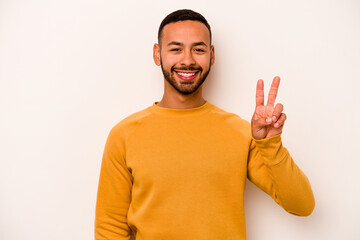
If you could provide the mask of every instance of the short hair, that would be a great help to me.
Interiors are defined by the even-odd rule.
[[[164,18],[159,27],[158,34],[158,43],[160,44],[161,39],[162,35],[162,31],[163,29],[167,24],[176,22],[190,20],[194,21],[198,21],[202,23],[208,28],[210,35],[210,43],[212,38],[211,30],[210,26],[205,18],[201,14],[196,12],[189,9],[181,9],[171,13]]]

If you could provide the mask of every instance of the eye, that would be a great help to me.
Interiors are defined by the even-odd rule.
[[[203,49],[197,48],[193,50],[196,52],[205,52],[205,50]]]
[[[176,52],[180,51],[180,49],[178,48],[174,48],[169,51]]]

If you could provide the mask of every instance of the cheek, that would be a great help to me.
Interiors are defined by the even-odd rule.
[[[210,66],[210,56],[201,56],[196,59],[197,64],[201,66],[205,69],[208,68],[209,64]]]
[[[171,67],[175,65],[179,62],[179,57],[170,55],[164,55],[166,56],[162,56],[162,62],[163,66],[167,66]]]

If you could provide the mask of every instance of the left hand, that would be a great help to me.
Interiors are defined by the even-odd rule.
[[[252,134],[254,139],[260,139],[269,138],[276,135],[281,133],[283,128],[284,123],[286,119],[285,113],[282,113],[283,109],[283,105],[279,103],[274,107],[275,100],[277,95],[280,79],[277,75],[273,80],[270,91],[269,92],[267,106],[264,105],[264,84],[263,80],[259,79],[257,83],[256,100],[256,107],[251,122]]]

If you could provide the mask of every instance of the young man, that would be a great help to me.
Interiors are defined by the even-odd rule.
[[[281,103],[274,106],[280,79],[274,78],[266,105],[264,105],[263,80],[259,80],[257,84],[255,112],[250,124],[235,114],[226,112],[202,98],[202,85],[215,61],[214,48],[211,44],[211,29],[204,17],[190,10],[179,10],[168,15],[159,26],[158,43],[154,45],[153,55],[156,65],[161,66],[164,76],[164,95],[160,102],[155,102],[147,108],[131,115],[123,120],[112,129],[109,135],[104,152],[98,191],[95,226],[95,239],[129,239],[132,234],[139,240],[185,240],[189,239],[204,240],[246,240],[244,204],[244,191],[247,178],[268,194],[287,211],[295,215],[304,216],[310,215],[314,207],[314,198],[308,179],[296,165],[287,151],[282,145],[280,136],[286,118]]]

